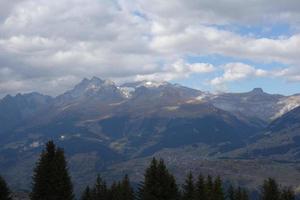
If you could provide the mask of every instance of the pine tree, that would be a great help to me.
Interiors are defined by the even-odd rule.
[[[262,189],[261,199],[264,200],[280,200],[280,196],[281,196],[279,187],[277,183],[274,179],[270,178],[266,180],[265,179]]]
[[[165,165],[163,159],[158,162],[154,157],[150,165],[146,170],[143,183],[139,189],[139,199],[144,200],[174,200],[179,199],[179,193],[174,176],[169,173]]]
[[[123,200],[122,195],[121,183],[119,182],[113,182],[109,191],[108,199],[111,200]]]
[[[234,185],[230,185],[228,188],[227,193],[227,198],[225,199],[232,200],[249,200],[248,192],[244,189],[243,189],[240,187],[237,188],[237,189],[232,186]]]
[[[10,189],[9,189],[5,180],[0,176],[0,200],[12,200],[11,195]]]
[[[159,186],[160,186],[159,189],[161,196],[163,199],[167,199],[174,200],[179,199],[180,195],[177,184],[176,183],[175,177],[169,172],[163,160],[161,159],[158,164],[157,169],[157,178],[158,178],[160,183]]]
[[[249,196],[248,192],[244,189],[243,188],[242,193],[241,200],[249,200]]]
[[[235,200],[247,200],[249,199],[248,194],[246,190],[241,188],[242,187],[238,187],[235,191]]]
[[[213,194],[212,192],[213,198],[215,200],[223,200],[225,199],[223,190],[222,185],[222,181],[220,177],[218,176],[215,180],[213,184]]]
[[[98,176],[97,174],[96,182],[94,186],[92,191],[92,195],[94,200],[106,200],[108,197],[108,191],[106,183],[99,174]]]
[[[30,194],[32,200],[51,200],[56,199],[73,200],[74,198],[72,185],[70,177],[68,171],[66,160],[64,155],[64,151],[61,149],[56,147],[53,141],[49,141],[46,145],[46,149],[42,153],[34,171],[33,182],[33,186],[31,196]]]
[[[83,193],[81,197],[81,200],[93,200],[92,194],[90,189],[89,186],[87,186]]]
[[[184,184],[183,183],[182,189],[183,187],[182,195],[182,199],[185,200],[194,200],[196,195],[195,194],[196,190],[195,192],[195,187],[192,173],[190,172],[187,176],[187,177]]]
[[[121,195],[123,200],[134,200],[134,192],[131,186],[130,185],[130,181],[128,175],[125,175],[120,185],[121,185]]]
[[[295,200],[296,198],[295,199],[295,194],[293,190],[290,188],[284,188],[281,193],[281,195],[280,199],[283,200]]]
[[[198,179],[196,183],[196,199],[199,200],[203,200],[207,199],[206,190],[206,186],[204,178],[201,174],[198,177]]]
[[[233,185],[231,185],[228,187],[227,194],[227,199],[230,200],[236,200],[235,195],[235,187],[234,189]]]
[[[207,199],[208,200],[213,200],[214,197],[213,192],[213,188],[214,186],[212,178],[210,175],[208,175],[205,183],[205,191]]]
[[[134,197],[134,192],[131,186],[130,185],[130,181],[128,175],[125,175],[122,181],[120,182],[113,182],[110,189],[109,188],[109,192],[108,199],[111,200],[134,200],[135,196]]]
[[[154,158],[153,158],[149,167],[146,169],[144,177],[144,181],[142,182],[141,183],[138,191],[139,197],[140,200],[158,200],[155,195],[158,193],[158,184],[156,179],[157,167],[157,160]]]

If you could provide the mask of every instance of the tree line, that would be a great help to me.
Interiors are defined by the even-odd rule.
[[[176,182],[175,177],[170,173],[162,159],[158,160],[154,157],[149,166],[145,171],[143,180],[138,186],[135,191],[131,185],[128,175],[125,175],[121,181],[113,182],[110,186],[105,182],[99,174],[93,186],[86,186],[79,200],[249,200],[250,198],[248,191],[240,187],[235,187],[232,185],[224,184],[221,177],[203,176],[201,174],[195,178],[191,172],[186,177],[184,182],[180,187]],[[56,147],[53,141],[49,141],[42,152],[34,170],[32,184],[32,189],[30,196],[30,200],[74,200],[75,196],[63,149]],[[259,197],[260,200],[296,200],[294,191],[290,188],[286,188],[280,187],[278,183],[273,179],[269,177],[262,185]],[[0,175],[0,200],[12,200],[12,194],[4,179]]]

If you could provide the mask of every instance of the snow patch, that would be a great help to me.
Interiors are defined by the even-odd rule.
[[[168,84],[165,82],[149,81],[143,81],[144,82],[140,82],[142,83],[137,86],[138,87],[143,86],[149,88],[155,88]]]
[[[210,97],[210,94],[208,93],[204,93],[196,97],[196,100],[201,101],[203,101]]]
[[[135,90],[135,88],[129,87],[118,87],[118,89],[119,89],[121,93],[124,98],[131,98],[132,96],[132,94]]]
[[[277,118],[294,109],[295,108],[300,106],[300,95],[298,96],[292,96],[282,100],[277,103],[282,107],[272,118],[272,119],[276,119]]]

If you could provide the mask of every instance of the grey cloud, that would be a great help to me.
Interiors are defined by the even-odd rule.
[[[299,50],[300,36],[296,34],[290,38],[260,39],[241,36],[230,31],[223,31],[209,26],[214,24],[243,23],[247,22],[251,23],[271,20],[286,22],[292,25],[299,22],[300,5],[298,1],[287,0],[241,1],[236,0],[224,1],[197,1],[189,0],[185,1],[175,0],[171,1],[145,0],[121,0],[115,1],[99,0],[11,0],[9,1],[0,1],[0,96],[9,93],[25,92],[34,90],[55,95],[69,88],[83,77],[98,76],[117,80],[136,79],[159,79],[170,80],[189,76],[194,73],[209,73],[214,68],[208,63],[189,64],[183,59],[187,55],[204,55],[217,53],[222,55],[262,61],[271,61],[276,60],[290,64],[299,63]],[[179,60],[183,60],[181,64],[184,68],[180,73],[173,64]],[[134,12],[140,12],[141,16]]]
[[[16,5],[22,0],[11,0],[7,1],[0,1],[0,23],[8,17],[11,12],[15,5]]]
[[[227,1],[221,0],[205,0],[197,1],[193,0],[179,1],[181,0],[166,1],[162,2],[158,0],[148,0],[144,1],[140,1],[139,7],[145,10],[150,15],[167,19],[183,19],[188,20],[188,22],[196,21],[198,23],[223,24],[234,23],[268,23],[277,21],[291,23],[300,23],[300,2],[296,0],[255,0],[249,1],[231,0]]]

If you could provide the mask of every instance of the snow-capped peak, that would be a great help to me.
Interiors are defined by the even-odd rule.
[[[167,84],[167,82],[152,81],[142,81],[138,86],[138,87],[143,86],[149,88],[156,88]]]
[[[149,80],[145,80],[143,81],[131,82],[123,84],[122,87],[135,88],[135,89],[141,87],[151,88],[155,88],[169,84],[168,82],[162,82]]]

